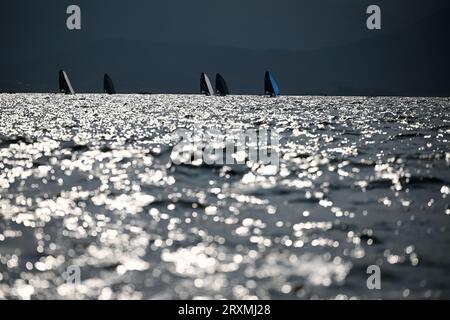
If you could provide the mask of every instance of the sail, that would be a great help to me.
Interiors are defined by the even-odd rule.
[[[70,94],[75,94],[75,93],[69,79],[67,74],[64,70],[60,70],[59,75],[59,88],[61,93]]]
[[[266,71],[265,75],[264,84],[264,91],[266,95],[270,95],[271,97],[275,97],[280,95],[280,90],[278,84],[275,79],[271,72],[267,71]]]
[[[104,77],[104,93],[110,94],[114,94],[116,93],[114,85],[111,78],[110,78],[108,74],[105,74]]]
[[[225,96],[229,94],[229,90],[227,85],[223,77],[219,74],[217,74],[216,77],[216,94],[220,96]]]
[[[215,95],[210,81],[208,76],[204,73],[201,74],[200,85],[200,93],[209,96]]]

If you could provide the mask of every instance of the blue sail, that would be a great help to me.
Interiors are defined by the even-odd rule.
[[[278,84],[275,79],[271,72],[267,71],[266,71],[265,75],[264,86],[264,90],[266,95],[270,95],[271,97],[275,97],[280,95],[281,93]]]

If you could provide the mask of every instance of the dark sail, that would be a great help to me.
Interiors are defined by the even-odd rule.
[[[210,81],[208,76],[204,73],[201,74],[200,83],[200,93],[208,96],[213,96],[214,94],[214,92]]]
[[[216,77],[216,94],[220,96],[224,96],[229,95],[229,90],[227,85],[223,77],[219,74],[217,74]]]
[[[265,95],[268,95],[272,97],[275,97],[280,95],[280,90],[278,85],[275,79],[271,73],[272,72],[266,71],[265,75],[264,84],[264,89]]]
[[[110,94],[114,94],[116,93],[114,85],[111,78],[110,78],[108,74],[105,74],[104,77],[104,93]]]
[[[65,71],[64,70],[60,70],[59,75],[59,89],[61,93],[70,94],[75,94],[75,93],[68,77]]]

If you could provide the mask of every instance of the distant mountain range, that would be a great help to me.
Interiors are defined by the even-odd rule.
[[[392,34],[381,36],[374,31],[372,37],[342,46],[325,48],[311,51],[259,50],[197,45],[172,45],[120,39],[109,39],[80,46],[65,46],[53,53],[36,54],[32,57],[32,47],[25,58],[15,59],[12,54],[5,54],[0,65],[0,92],[56,92],[58,88],[58,70],[66,69],[76,92],[102,92],[103,74],[107,72],[112,77],[118,92],[186,93],[198,93],[200,72],[208,72],[212,78],[219,71],[227,81],[232,94],[262,94],[264,71],[271,70],[277,78],[283,94],[296,95],[308,94],[327,95],[390,95],[413,96],[450,96],[450,9],[446,9],[408,28]]]

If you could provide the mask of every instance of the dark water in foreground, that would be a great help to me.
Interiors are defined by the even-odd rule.
[[[390,98],[288,97],[276,99],[249,96],[219,98],[167,95],[143,96],[63,95],[0,95],[0,298],[98,298],[107,299],[228,298],[241,299],[258,298],[295,299],[327,298],[450,298],[450,99]],[[258,164],[238,165],[174,164],[171,157],[173,142],[170,133],[180,127],[191,128],[195,124],[223,128],[245,128],[270,127],[281,135],[280,170]],[[369,291],[366,286],[366,268],[373,263],[381,267],[381,290]],[[78,266],[81,272],[81,282],[76,288],[66,283],[65,272],[69,266]]]

